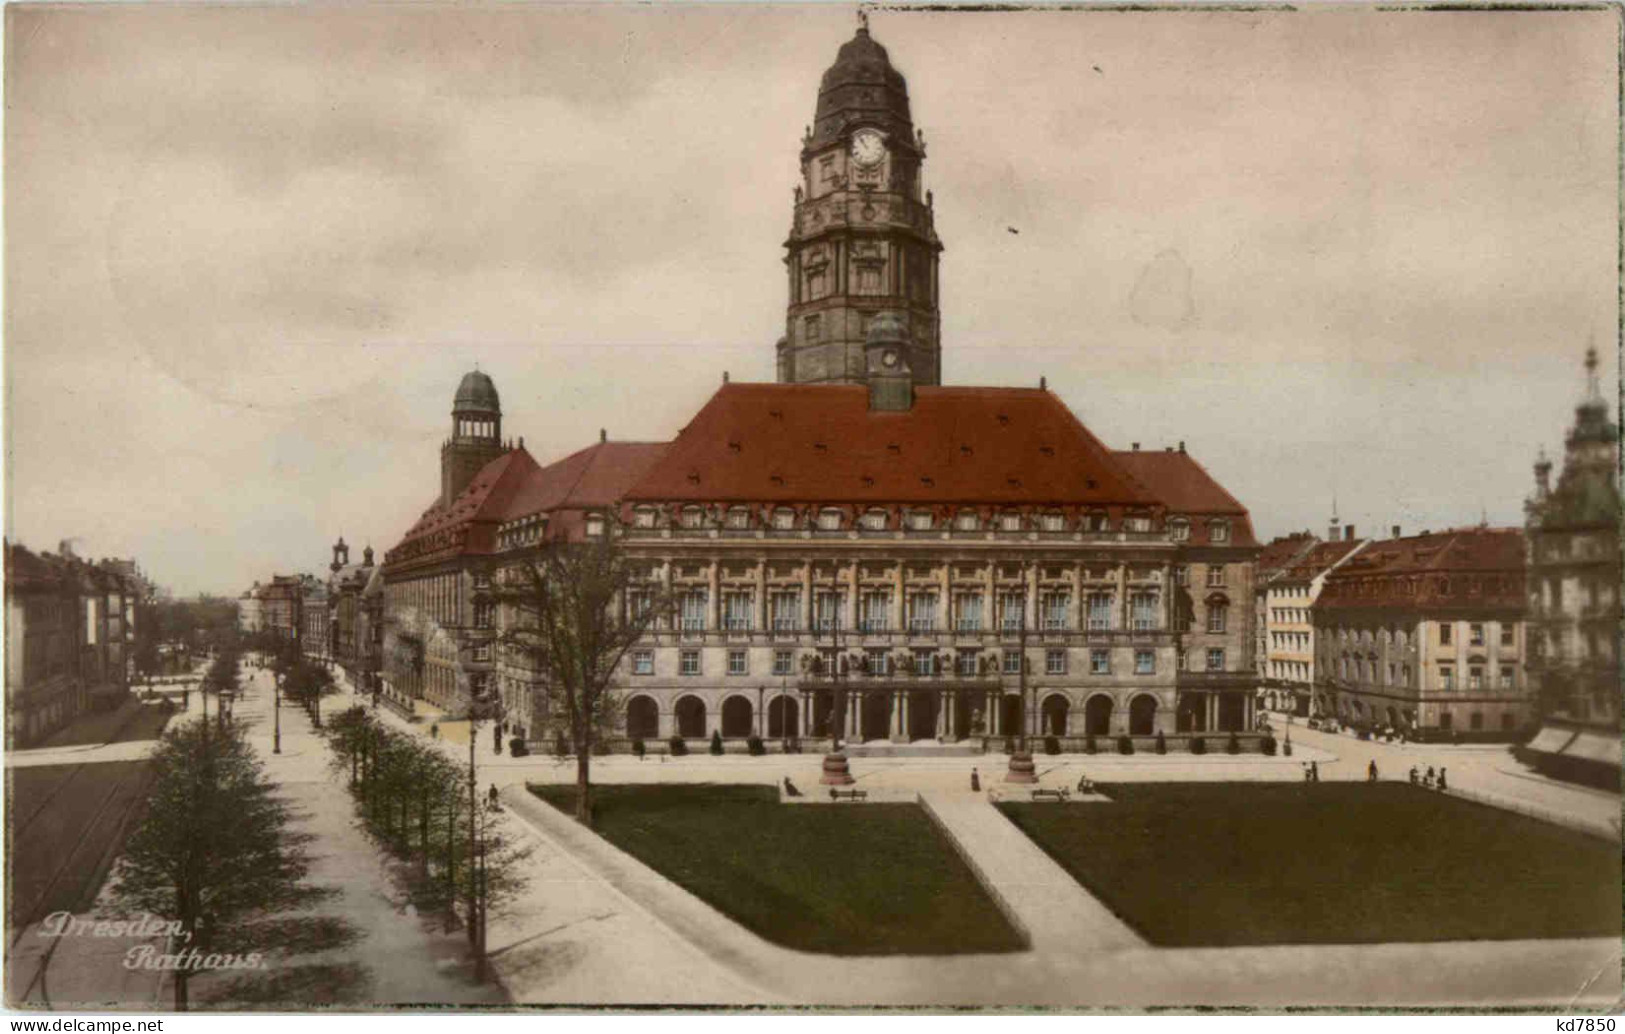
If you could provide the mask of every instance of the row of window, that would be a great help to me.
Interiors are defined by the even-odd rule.
[[[953,631],[978,632],[985,630],[984,595],[975,592],[954,595],[951,613],[942,612],[940,593],[929,591],[910,592],[904,596],[904,624],[894,623],[894,592],[872,589],[858,594],[857,631],[884,632],[896,627],[916,632],[945,631],[944,618],[950,620]],[[720,623],[724,631],[754,631],[756,624],[756,594],[749,590],[728,590],[721,595]],[[803,626],[802,593],[790,588],[769,593],[766,619],[772,631],[795,632]],[[677,628],[697,633],[708,629],[710,596],[708,589],[688,589],[677,595]],[[1049,592],[1039,596],[1037,630],[1061,631],[1073,628],[1071,593]],[[1163,628],[1160,593],[1152,591],[1129,593],[1128,628],[1139,632]],[[1115,594],[1102,592],[1086,596],[1083,623],[1086,630],[1112,630],[1120,627]],[[833,630],[845,603],[845,594],[832,591],[814,592],[813,628],[823,631]],[[1004,631],[1018,631],[1026,620],[1026,593],[1002,593],[997,600],[997,629]],[[1228,628],[1228,604],[1214,603],[1206,607],[1206,628],[1209,633],[1225,633]],[[633,592],[629,601],[633,617],[644,615],[653,602],[647,592]],[[1189,615],[1176,615],[1175,626],[1180,631],[1189,631]]]
[[[864,656],[863,673],[871,676],[884,677],[894,673],[893,655],[883,650],[870,650]],[[1043,672],[1049,676],[1068,675],[1068,652],[1063,649],[1046,649]],[[701,649],[688,648],[679,651],[679,674],[686,676],[703,675]],[[920,649],[912,653],[913,673],[921,675],[938,675],[938,653]],[[970,677],[979,674],[980,656],[978,651],[959,651],[954,659],[954,674]],[[631,669],[634,676],[651,676],[655,674],[653,649],[638,649],[631,652]],[[749,650],[731,648],[727,651],[726,672],[731,676],[749,675]],[[1105,649],[1092,649],[1089,660],[1089,675],[1107,675],[1112,673],[1111,652]],[[770,674],[776,676],[794,675],[794,650],[775,650]],[[1155,651],[1135,650],[1133,670],[1135,674],[1156,674]],[[1000,675],[1020,675],[1021,655],[1018,651],[1003,651],[1000,661]],[[1225,671],[1225,649],[1216,648],[1205,651],[1206,671]],[[1177,660],[1181,671],[1190,667],[1187,657],[1180,655]]]
[[[1047,532],[1111,530],[1108,514],[1102,512],[1085,514],[1073,529],[1064,513],[1052,512],[1038,514],[1029,524],[1021,513],[1007,512],[994,517],[990,527],[1002,531],[1017,532],[1029,529]],[[812,518],[813,526],[820,530],[841,530],[847,526],[847,512],[837,508],[823,508]],[[936,513],[915,509],[904,514],[902,525],[906,530],[929,531],[940,527]],[[695,530],[711,526],[706,509],[697,505],[683,508],[678,515],[678,527]],[[730,529],[747,529],[754,526],[751,508],[741,506],[726,510],[720,526]],[[886,510],[868,510],[857,517],[855,527],[865,530],[886,530],[890,525],[890,515]],[[780,530],[792,530],[798,527],[798,513],[793,508],[779,507],[771,512],[767,526]],[[955,530],[974,531],[983,529],[983,518],[977,511],[965,510],[956,514],[949,524]],[[1153,526],[1149,514],[1129,514],[1122,519],[1121,531],[1150,532]],[[652,507],[639,507],[634,512],[634,527],[653,528],[658,525],[658,511]],[[1216,543],[1229,542],[1229,521],[1215,520],[1208,523],[1209,541]],[[1178,541],[1189,540],[1190,522],[1183,518],[1172,518],[1167,524],[1171,539]]]
[[[1345,680],[1396,686],[1409,686],[1411,682],[1411,668],[1409,664],[1397,662],[1382,663],[1373,659],[1342,657],[1339,661],[1339,674]],[[1489,688],[1485,665],[1470,665],[1465,687],[1469,692]],[[1510,690],[1516,688],[1516,667],[1512,665],[1499,665],[1494,685],[1495,689]],[[1439,666],[1440,686],[1445,692],[1459,689],[1455,665],[1446,663]]]

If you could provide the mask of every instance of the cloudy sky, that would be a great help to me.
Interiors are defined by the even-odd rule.
[[[811,120],[819,76],[856,25],[852,6],[789,7],[6,7],[6,534],[39,549],[73,537],[82,555],[133,555],[175,592],[238,591],[274,571],[323,568],[332,539],[389,547],[438,492],[438,452],[457,379],[477,362],[499,384],[507,429],[545,463],[597,438],[669,439],[730,371],[735,380],[770,380],[786,302],[782,258],[802,129]],[[1600,348],[1610,397],[1616,384],[1617,12],[1384,13],[1342,9],[1280,12],[874,12],[871,29],[907,78],[945,249],[941,274],[945,381],[966,384],[1050,384],[1108,444],[1158,447],[1180,440],[1250,508],[1262,536],[1325,526],[1335,492],[1343,518],[1365,529],[1518,521],[1538,448],[1561,448],[1589,342]]]

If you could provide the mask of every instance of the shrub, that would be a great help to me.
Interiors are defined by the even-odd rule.
[[[765,746],[762,740],[759,736],[752,734],[747,741],[748,753],[752,756],[763,756],[766,752]]]
[[[1273,736],[1267,735],[1261,739],[1261,751],[1264,755],[1273,756],[1277,753],[1277,742]]]
[[[1232,755],[1236,755],[1240,753],[1240,745],[1238,737],[1236,733],[1232,731],[1229,736],[1226,747],[1226,752]]]
[[[1061,753],[1061,747],[1058,737],[1051,735],[1047,735],[1044,739],[1044,750],[1047,755],[1057,755]]]
[[[1132,739],[1127,735],[1122,735],[1118,737],[1117,744],[1118,752],[1123,755],[1132,755],[1134,752],[1134,747]]]
[[[645,757],[646,751],[646,746],[642,738],[634,738],[632,742],[632,751],[635,756],[641,760]]]
[[[1165,737],[1163,732],[1160,730],[1156,732],[1155,743],[1155,749],[1157,754],[1161,755],[1166,754],[1167,750]]]
[[[555,756],[564,757],[570,753],[569,746],[562,731],[555,732],[554,749]]]
[[[1085,735],[1085,753],[1092,755],[1097,753],[1097,743],[1094,735],[1091,733]]]
[[[1199,736],[1193,736],[1190,741],[1190,753],[1197,755],[1201,755],[1206,753],[1206,747],[1205,740]]]
[[[720,756],[724,754],[724,748],[722,739],[718,730],[713,730],[709,748],[709,753],[714,756]]]
[[[529,755],[528,745],[526,741],[523,737],[515,736],[510,739],[509,747],[511,756],[516,757],[524,757]]]
[[[685,740],[679,735],[674,734],[669,741],[669,746],[670,754],[675,757],[687,756],[688,750]]]

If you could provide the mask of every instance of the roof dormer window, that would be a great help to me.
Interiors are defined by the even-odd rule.
[[[680,518],[681,526],[686,529],[698,529],[704,526],[704,514],[702,508],[695,506],[689,506],[682,510]]]
[[[1019,513],[1011,512],[1006,512],[999,515],[999,528],[1003,531],[1013,532],[1021,530],[1021,518]]]
[[[870,510],[863,514],[861,521],[862,528],[869,530],[884,530],[887,522],[886,512],[880,510]]]
[[[977,530],[980,524],[979,515],[974,511],[966,510],[958,513],[955,518],[955,527],[960,530],[969,531]]]
[[[817,520],[819,530],[839,530],[842,522],[842,513],[839,509],[830,508],[820,511]]]
[[[921,531],[931,530],[933,526],[933,515],[928,511],[913,511],[908,514],[908,526],[910,530]]]
[[[788,507],[779,507],[772,512],[772,527],[779,530],[789,530],[794,528],[795,520],[795,513],[793,509]]]
[[[1065,520],[1064,515],[1058,512],[1044,513],[1040,518],[1041,531],[1050,532],[1061,532],[1065,530]]]
[[[749,527],[750,517],[749,510],[744,507],[733,507],[726,513],[726,527],[732,529],[745,529]]]
[[[638,528],[654,528],[656,524],[656,510],[651,507],[638,507],[634,513],[634,526]]]
[[[1188,541],[1190,537],[1190,525],[1188,521],[1182,518],[1175,518],[1168,523],[1171,540],[1178,542]]]
[[[1210,543],[1228,543],[1230,535],[1230,527],[1228,522],[1223,520],[1210,521],[1208,528]]]

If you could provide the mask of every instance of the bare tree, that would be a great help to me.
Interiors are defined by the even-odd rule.
[[[524,650],[543,679],[549,707],[567,733],[577,758],[576,820],[590,826],[593,821],[589,762],[601,732],[613,726],[618,705],[617,684],[624,655],[670,610],[670,597],[656,584],[646,579],[625,553],[619,523],[606,519],[602,534],[581,542],[559,537],[545,541],[534,556],[516,565],[495,593],[509,615],[499,639],[505,647]]]

